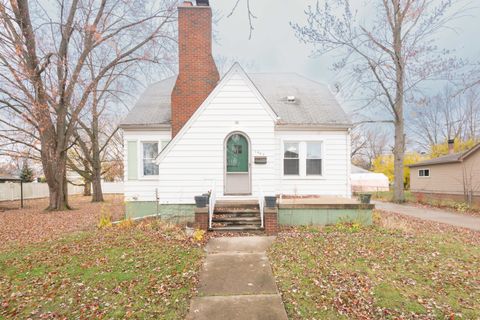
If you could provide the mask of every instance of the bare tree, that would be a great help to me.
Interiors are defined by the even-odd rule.
[[[377,126],[375,127],[368,127],[364,126],[357,126],[352,132],[352,151],[355,150],[352,154],[352,161],[356,164],[366,169],[370,170],[375,159],[389,151],[390,136],[385,129]],[[354,146],[354,140],[358,140],[357,141]]]
[[[469,89],[464,93],[465,114],[464,119],[464,137],[467,139],[476,139],[480,138],[480,87],[473,87]]]
[[[480,177],[479,172],[477,169],[480,165],[475,159],[476,158],[471,159],[467,159],[463,160],[461,165],[462,167],[462,174],[461,181],[463,189],[464,197],[465,202],[469,205],[472,205],[474,197],[480,190]]]
[[[445,86],[441,93],[421,99],[411,116],[411,120],[409,128],[415,136],[416,143],[425,150],[429,150],[435,145],[445,142],[450,139],[468,140],[469,139],[478,139],[480,122],[480,101],[478,93],[475,88],[460,91],[450,86]]]
[[[246,6],[249,25],[249,41],[252,37],[252,34],[254,29],[253,22],[253,20],[257,18],[253,12],[251,8],[251,5],[250,0],[244,0]],[[227,16],[227,17],[231,17],[235,12],[238,8],[239,5],[242,0],[235,0],[234,6],[233,6],[231,11],[230,12]]]
[[[153,3],[140,1],[102,0],[62,0],[57,2],[18,0],[4,1],[0,2],[0,75],[0,104],[22,120],[9,123],[12,127],[33,139],[37,138],[40,143],[30,143],[29,146],[40,154],[43,170],[49,186],[50,195],[49,210],[60,210],[68,208],[66,172],[67,153],[74,139],[75,130],[84,110],[99,82],[108,77],[112,70],[139,60],[154,62],[162,58],[163,42],[173,41],[176,1],[168,0]],[[94,71],[94,76],[90,77],[85,67],[89,57],[94,61],[100,61]],[[10,135],[2,135],[7,138],[16,139]]]
[[[322,7],[318,1],[316,7],[309,6],[306,11],[307,25],[292,24],[298,38],[303,42],[315,45],[314,53],[320,55],[335,51],[341,54],[341,58],[334,65],[334,69],[349,73],[353,84],[348,90],[354,93],[360,93],[368,102],[366,106],[373,107],[378,106],[386,109],[393,120],[395,129],[394,146],[394,201],[404,202],[403,178],[405,146],[405,127],[404,104],[407,97],[411,95],[421,82],[428,79],[433,79],[442,72],[454,67],[455,60],[448,58],[447,52],[438,49],[435,45],[435,36],[449,21],[457,16],[459,11],[450,13],[451,1],[445,0],[376,0],[371,4],[376,15],[360,22],[357,18],[357,13],[351,8],[349,0],[325,0]]]

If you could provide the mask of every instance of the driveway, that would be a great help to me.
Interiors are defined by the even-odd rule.
[[[404,204],[398,204],[387,202],[379,202],[374,202],[377,209],[390,212],[409,216],[417,218],[451,225],[453,226],[466,228],[477,231],[480,231],[480,217],[476,217],[455,213],[440,209],[420,208],[415,206]]]

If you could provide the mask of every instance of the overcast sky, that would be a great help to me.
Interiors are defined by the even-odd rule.
[[[251,0],[251,7],[257,18],[253,21],[255,29],[251,40],[247,39],[249,32],[245,0],[241,0],[238,9],[231,18],[226,17],[231,10],[235,0],[210,0],[211,7],[218,15],[223,17],[215,27],[218,40],[214,45],[214,54],[238,59],[243,64],[253,63],[254,68],[247,66],[248,71],[271,72],[292,71],[305,75],[312,79],[332,84],[336,81],[334,74],[330,69],[333,59],[328,57],[311,57],[311,47],[302,43],[297,40],[289,23],[294,22],[303,23],[305,19],[304,9],[310,4],[315,4],[317,0]],[[455,21],[452,25],[456,31],[446,30],[440,34],[438,44],[443,47],[456,50],[457,55],[478,60],[480,56],[480,43],[479,39],[480,25],[480,11],[476,10],[471,10],[463,17]],[[353,4],[365,9],[364,0],[356,0]],[[361,13],[371,16],[375,13],[365,10]]]

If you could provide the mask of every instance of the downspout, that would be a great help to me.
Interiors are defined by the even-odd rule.
[[[349,143],[349,138],[351,130],[351,128],[348,128],[347,130],[346,141],[346,151],[347,155],[346,160],[346,178],[347,176],[346,185],[346,194],[350,196],[348,197],[351,198],[352,197],[351,190],[350,172],[349,168],[351,161],[351,153],[350,149],[351,147]],[[349,188],[350,186],[350,191],[348,190]]]

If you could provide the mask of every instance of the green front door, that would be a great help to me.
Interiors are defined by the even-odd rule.
[[[227,140],[227,172],[248,172],[248,143],[246,139],[243,135],[239,134],[234,134]]]
[[[249,152],[249,144],[247,139],[244,135],[237,133],[233,133],[227,140],[225,147],[226,164],[225,183],[225,194],[238,195],[246,195],[251,193],[250,188]]]

